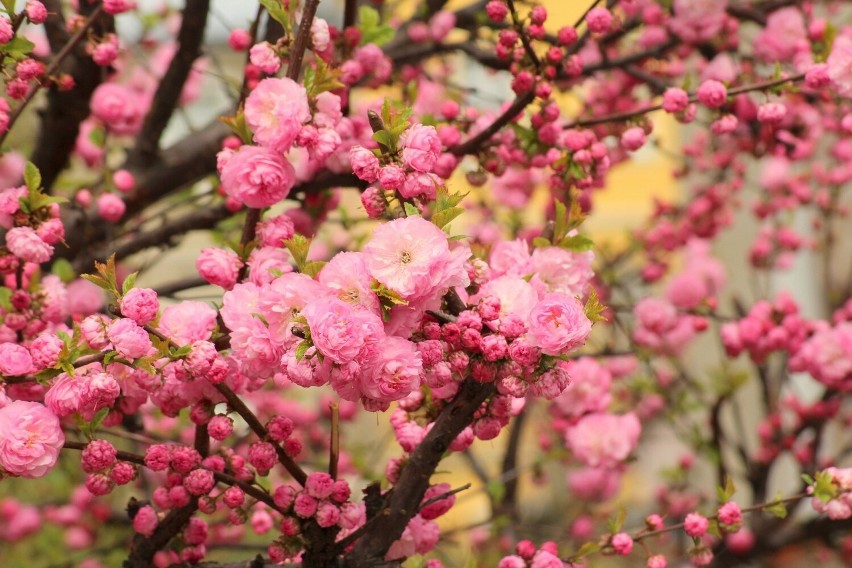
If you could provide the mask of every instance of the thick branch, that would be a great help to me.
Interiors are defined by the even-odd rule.
[[[345,558],[347,568],[366,568],[379,565],[392,543],[400,537],[410,519],[416,514],[432,475],[451,443],[472,420],[475,413],[483,402],[496,391],[493,384],[481,384],[467,378],[462,384],[458,394],[440,413],[429,433],[414,451],[400,474],[399,480],[386,498],[385,506],[377,515],[374,527],[356,543],[352,553]]]
[[[136,140],[136,146],[128,158],[128,166],[137,168],[150,164],[156,159],[161,136],[179,102],[182,91],[196,60],[200,55],[211,0],[187,0],[183,13],[181,26],[178,36],[178,48],[158,86],[140,132]]]
[[[47,106],[41,113],[41,123],[36,144],[31,159],[40,170],[44,187],[49,189],[66,165],[75,146],[80,124],[89,114],[89,101],[102,76],[101,69],[85,51],[82,41],[90,29],[97,35],[103,35],[113,30],[113,19],[90,4],[82,4],[81,9],[90,15],[86,25],[72,37],[66,31],[60,1],[49,0],[45,2],[49,14],[45,27],[51,48],[56,54],[46,72],[45,77],[55,73],[66,73],[74,79],[75,88],[67,91],[51,88],[47,94]],[[21,113],[38,90],[34,87],[24,102],[16,109],[16,115]]]

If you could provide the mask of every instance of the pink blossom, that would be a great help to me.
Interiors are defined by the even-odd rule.
[[[131,135],[136,133],[141,126],[146,108],[139,95],[127,86],[111,83],[103,83],[97,87],[92,95],[90,105],[93,115],[101,121],[107,129],[119,135]]]
[[[311,119],[305,88],[288,78],[268,78],[261,81],[247,98],[245,105],[245,116],[247,124],[254,134],[254,142],[279,152],[285,152],[289,150],[303,125]]]
[[[435,174],[429,173],[417,173],[415,172],[408,175],[399,190],[400,195],[405,198],[411,198],[418,197],[427,200],[435,200],[437,193],[437,188],[441,185],[440,181]]]
[[[586,16],[586,23],[590,31],[594,33],[603,33],[607,32],[612,24],[613,17],[610,11],[603,7],[595,7],[588,12]]]
[[[44,406],[36,402],[22,401],[14,401],[0,409],[0,466],[7,474],[29,478],[43,477],[54,465],[65,440],[57,417]]]
[[[159,323],[159,330],[180,345],[189,344],[202,340],[207,340],[215,327],[217,314],[215,310],[205,303],[197,301],[186,301],[166,307],[162,312]]]
[[[421,172],[430,172],[441,150],[441,143],[436,130],[433,126],[427,126],[420,124],[415,124],[400,135],[400,146],[402,150],[402,158],[406,166]]]
[[[549,292],[559,292],[571,295],[584,295],[594,275],[592,268],[594,255],[591,251],[583,252],[572,252],[556,246],[552,247],[538,247],[533,251],[530,261],[530,271],[536,275],[530,282],[537,289]]]
[[[687,92],[680,88],[673,87],[668,89],[664,92],[662,106],[664,111],[671,113],[678,113],[685,110],[689,103],[689,98]]]
[[[768,62],[789,60],[801,49],[809,50],[807,39],[807,32],[802,12],[799,7],[789,6],[773,11],[768,15],[765,26],[754,40],[754,52],[756,56]]]
[[[136,8],[135,2],[128,0],[104,0],[103,4],[103,8],[105,12],[112,15],[116,15]]]
[[[633,548],[633,540],[631,536],[625,532],[621,532],[616,534],[612,537],[611,544],[616,554],[624,556],[629,555]]]
[[[419,388],[423,372],[421,356],[412,342],[398,337],[389,336],[382,340],[380,349],[369,363],[366,372],[362,374],[360,383],[362,393],[367,397],[382,402],[389,402],[402,399],[407,396],[413,391]]]
[[[6,245],[11,253],[28,262],[39,264],[46,262],[50,259],[53,254],[54,250],[52,246],[43,241],[33,229],[29,227],[16,227],[9,230],[6,234]]]
[[[710,79],[703,82],[697,89],[696,94],[699,102],[708,108],[715,109],[724,105],[727,97],[727,90],[723,84],[718,81]]]
[[[549,355],[559,355],[583,345],[591,331],[591,323],[585,314],[583,304],[574,297],[561,293],[552,293],[546,295],[533,309],[529,317],[530,334],[543,353]]]
[[[33,362],[29,351],[23,346],[13,343],[0,343],[0,373],[5,376],[23,376],[33,371]]]
[[[245,51],[251,44],[251,35],[244,29],[238,28],[231,31],[228,38],[228,43],[231,48],[236,51]]]
[[[469,278],[462,264],[469,253],[465,251],[450,251],[446,234],[433,224],[420,217],[407,217],[389,222],[376,229],[370,242],[363,250],[367,268],[372,276],[384,285],[407,298],[422,297],[445,290],[452,286],[467,286]]]
[[[308,495],[317,499],[326,499],[331,495],[334,485],[334,479],[326,473],[320,472],[314,472],[309,474],[305,483],[305,490]]]
[[[349,158],[353,171],[358,178],[371,183],[378,179],[380,164],[378,159],[372,151],[359,145],[355,145],[350,149]]]
[[[726,17],[727,0],[674,0],[673,7],[673,17],[669,20],[668,25],[672,32],[686,42],[697,43],[714,38],[721,30],[724,25]]]
[[[311,27],[311,41],[315,52],[322,52],[326,50],[330,43],[330,36],[329,27],[327,21],[321,18],[314,18]]]
[[[434,15],[429,22],[429,30],[433,40],[436,41],[443,41],[456,25],[456,17],[453,12],[446,10],[440,10],[434,14]]]
[[[251,63],[260,69],[264,73],[270,75],[277,73],[281,66],[281,58],[275,51],[272,45],[267,42],[261,42],[251,47],[250,52],[250,59]]]
[[[741,524],[743,519],[741,510],[737,503],[730,501],[719,507],[717,515],[720,524],[730,527],[737,527]]]
[[[623,132],[621,136],[621,143],[624,148],[629,151],[638,151],[645,143],[645,131],[640,127],[632,127]]]
[[[133,519],[133,527],[136,532],[146,537],[150,537],[158,526],[159,521],[156,511],[149,505],[145,505],[139,509]]]
[[[706,532],[709,525],[708,519],[697,513],[691,513],[686,516],[684,522],[684,530],[690,537],[697,538],[702,537]]]
[[[852,97],[852,38],[844,35],[840,35],[833,42],[831,52],[826,61],[828,77],[832,85],[838,94],[844,97]]]
[[[568,372],[571,377],[571,383],[564,393],[554,400],[554,410],[567,417],[576,419],[590,412],[601,412],[607,409],[612,399],[611,392],[612,376],[610,372],[591,357],[583,357],[568,363]]]
[[[156,291],[149,288],[132,288],[121,298],[120,307],[122,315],[131,319],[140,325],[145,325],[152,322],[157,316],[159,311],[159,303]]]
[[[512,241],[500,241],[492,246],[489,257],[489,264],[492,276],[497,277],[506,274],[513,276],[524,276],[531,272],[529,245],[524,239],[517,239]]]
[[[613,467],[624,461],[636,447],[641,430],[641,425],[636,415],[632,413],[621,415],[594,413],[583,417],[573,426],[568,429],[565,436],[566,444],[577,459],[589,467]]]
[[[381,321],[376,314],[363,310],[358,310],[349,304],[338,299],[328,300],[324,299],[308,303],[301,312],[308,322],[312,341],[320,353],[338,363],[346,363],[353,360],[361,354],[366,345],[382,340],[384,333]]]
[[[228,195],[250,207],[259,208],[271,206],[287,197],[296,180],[293,167],[278,151],[264,147],[244,145],[231,157],[222,169],[221,176],[223,188]]]
[[[55,366],[59,359],[60,354],[65,345],[63,341],[55,333],[49,332],[44,332],[35,338],[30,345],[30,350],[34,370],[38,371]]]
[[[113,344],[116,351],[123,357],[127,359],[134,359],[145,356],[153,348],[147,332],[136,324],[133,320],[126,318],[120,318],[112,322],[107,332],[110,340]]]
[[[380,313],[379,299],[371,289],[371,277],[366,267],[363,253],[349,252],[343,252],[334,256],[319,274],[319,282],[336,294],[338,298],[354,305],[364,307],[379,315]]]
[[[585,501],[605,501],[614,497],[620,487],[621,476],[618,470],[605,468],[583,468],[569,472],[567,477],[568,485],[574,496]]]
[[[47,17],[47,10],[43,4],[43,3],[37,0],[28,0],[25,7],[28,20],[32,23],[37,25],[43,23]]]
[[[114,193],[103,193],[97,199],[97,204],[98,214],[106,221],[112,223],[117,223],[123,216],[126,210],[126,206],[124,202],[119,196]]]
[[[202,249],[196,261],[196,267],[201,277],[211,284],[222,287],[226,290],[231,290],[236,283],[239,272],[243,265],[242,261],[234,251],[229,249],[209,247]]]

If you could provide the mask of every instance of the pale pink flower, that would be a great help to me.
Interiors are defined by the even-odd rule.
[[[799,7],[789,6],[773,11],[768,15],[765,26],[753,41],[755,55],[767,62],[790,60],[799,51],[803,49],[809,50],[809,44],[807,38],[807,32],[802,12]]]
[[[465,261],[469,252],[450,252],[446,234],[433,224],[420,217],[407,217],[384,224],[375,230],[373,238],[363,250],[367,268],[372,276],[384,285],[407,298],[422,297],[453,286],[466,286],[469,282],[469,277],[458,260]]]
[[[160,318],[158,327],[161,332],[180,345],[190,344],[202,340],[208,340],[216,324],[217,312],[205,303],[197,301],[185,301],[164,308]]]
[[[585,314],[583,304],[576,298],[563,293],[551,293],[546,295],[533,309],[529,317],[529,334],[545,355],[560,355],[583,345],[591,332],[591,322]]]
[[[227,162],[221,171],[222,186],[227,194],[248,207],[259,208],[271,206],[286,198],[296,181],[295,172],[292,165],[277,151],[263,147],[243,145]]]
[[[250,60],[252,64],[258,68],[264,73],[270,75],[277,73],[281,66],[281,58],[274,50],[273,46],[267,42],[261,42],[251,47],[250,52]]]
[[[590,357],[584,357],[568,362],[567,371],[571,378],[570,386],[558,397],[554,400],[553,409],[560,414],[570,418],[578,418],[585,414],[592,412],[601,412],[607,409],[612,400],[611,391],[612,376],[609,370],[603,367],[594,359]]]
[[[613,467],[624,461],[636,447],[641,430],[641,424],[635,414],[631,413],[620,415],[598,413],[585,415],[573,426],[567,430],[565,440],[568,448],[578,460],[590,467]]]
[[[367,366],[366,372],[361,375],[360,386],[364,396],[382,402],[390,402],[404,398],[419,388],[423,373],[422,360],[420,354],[412,342],[398,337],[391,336],[384,338],[381,342],[381,347]]]
[[[343,252],[334,256],[319,274],[319,282],[327,288],[335,292],[338,298],[354,305],[364,307],[375,313],[380,314],[379,298],[371,289],[371,277],[366,267],[363,253],[355,252]]]
[[[311,30],[311,39],[314,51],[318,52],[322,52],[326,50],[330,43],[330,34],[328,24],[326,20],[317,17],[312,21]]]
[[[343,364],[354,360],[362,354],[367,345],[382,341],[382,350],[387,349],[387,345],[384,341],[384,331],[381,320],[375,313],[364,310],[359,310],[347,303],[337,299],[323,300],[308,303],[302,311],[302,315],[307,319],[314,345],[321,354],[335,362]]]
[[[538,302],[538,296],[533,286],[527,281],[521,277],[505,275],[486,282],[480,289],[477,295],[471,298],[471,302],[477,302],[482,299],[492,297],[498,300],[500,307],[500,319],[509,316],[516,316],[522,322],[526,322],[532,310]]]
[[[420,172],[430,172],[441,150],[441,143],[436,130],[433,126],[427,126],[420,124],[415,124],[400,135],[400,144],[403,162],[409,167]]]
[[[35,230],[30,227],[16,227],[9,230],[6,234],[6,245],[11,253],[28,262],[39,264],[46,262],[50,259],[54,251],[53,247],[42,240],[38,235]]]
[[[32,358],[29,351],[23,346],[13,343],[0,343],[0,373],[5,376],[21,376],[32,372],[33,368]]]
[[[592,268],[594,253],[590,251],[582,252],[569,251],[562,248],[553,246],[554,247],[539,247],[534,250],[531,257],[529,271],[535,275],[531,282],[536,289],[552,292],[559,292],[571,295],[581,295],[585,294],[594,275]]]
[[[158,316],[159,306],[157,292],[149,288],[132,288],[121,298],[120,307],[122,315],[131,319],[140,325],[145,325],[152,322]]]
[[[146,108],[139,94],[127,86],[111,83],[103,83],[97,87],[92,95],[90,105],[92,114],[101,121],[108,130],[119,135],[131,135],[136,133],[141,126]]]
[[[246,99],[245,108],[245,116],[247,124],[254,134],[255,143],[269,147],[279,152],[285,152],[289,150],[304,124],[310,120],[311,116],[306,90],[302,86],[288,78],[267,78],[260,82]]]
[[[668,25],[672,32],[686,42],[695,43],[712,39],[722,30],[726,17],[727,0],[674,0],[673,7],[673,17],[669,20]]]
[[[209,247],[201,250],[197,259],[195,265],[201,277],[211,284],[230,290],[236,283],[239,272],[243,265],[242,261],[233,250],[215,247]]]
[[[826,61],[828,76],[836,92],[843,97],[852,97],[852,38],[844,35],[840,35],[833,41],[831,53]]]
[[[117,223],[123,216],[126,210],[126,205],[122,199],[116,193],[103,193],[97,199],[97,204],[98,214],[106,221],[112,223]]]
[[[119,318],[111,323],[107,332],[109,339],[113,344],[116,351],[123,357],[129,359],[134,359],[145,356],[153,347],[147,332],[138,325],[132,319],[126,318]]]
[[[53,467],[64,443],[64,438],[58,418],[42,404],[26,401],[14,401],[0,409],[0,466],[7,474],[29,478],[42,477]]]

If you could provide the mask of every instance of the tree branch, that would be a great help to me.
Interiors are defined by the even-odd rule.
[[[136,139],[135,147],[128,157],[127,163],[130,168],[137,169],[151,164],[156,160],[161,136],[169,122],[178,104],[184,87],[196,60],[201,54],[201,46],[204,36],[210,4],[210,0],[187,0],[183,13],[181,25],[177,40],[179,45],[163,77],[160,81],[141,129]]]

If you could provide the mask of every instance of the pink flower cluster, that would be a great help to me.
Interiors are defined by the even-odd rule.
[[[834,496],[826,500],[820,498],[816,495],[812,498],[811,502],[814,509],[818,512],[825,515],[834,520],[840,520],[852,518],[852,468],[844,468],[830,467],[821,472],[830,476]],[[814,493],[815,489],[815,484],[808,487],[809,493]]]

